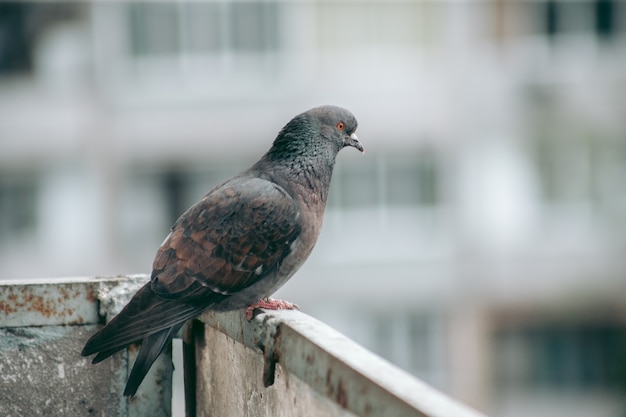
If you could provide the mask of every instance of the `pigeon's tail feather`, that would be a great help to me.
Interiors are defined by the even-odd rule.
[[[126,387],[124,392],[124,396],[131,397],[135,395],[139,386],[142,382],[154,362],[182,325],[182,323],[170,328],[162,330],[147,337],[143,341],[127,382]]]
[[[138,291],[125,308],[104,327],[91,337],[86,343],[81,354],[87,356],[97,353],[98,355],[93,359],[93,364],[103,360],[132,343],[140,341],[162,330],[166,330],[200,314],[208,306],[197,306],[160,298],[154,295],[148,283]]]
[[[107,350],[104,350],[100,352],[93,358],[92,363],[92,364],[96,364],[111,356],[120,350],[121,350],[126,346],[121,346],[123,347],[118,347]]]

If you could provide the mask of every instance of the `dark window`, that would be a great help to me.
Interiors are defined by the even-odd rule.
[[[181,170],[171,169],[161,173],[161,183],[166,202],[167,210],[167,216],[170,222],[174,223],[179,216],[188,208],[185,199],[185,192],[189,182],[187,176]]]
[[[37,185],[35,176],[26,175],[0,174],[0,239],[5,240],[14,236],[20,235],[34,231],[36,224]]]
[[[577,389],[586,387],[621,390],[626,389],[626,366],[623,360],[623,356],[626,349],[626,328],[615,324],[600,323],[596,324],[566,324],[516,325],[496,333],[496,368],[497,384],[506,388],[534,387],[540,389]]]
[[[559,5],[556,0],[551,0],[546,2],[545,7],[545,31],[549,36],[553,36],[559,32]]]
[[[29,72],[32,68],[32,53],[33,45],[27,30],[26,19],[28,5],[19,3],[0,3],[0,74],[5,74],[19,72]]]
[[[82,19],[86,9],[85,4],[75,3],[61,3],[49,4],[33,2],[0,2],[0,74],[30,73],[33,69],[35,49],[41,36],[45,35],[51,26]]]
[[[614,21],[615,7],[614,0],[597,0],[595,3],[595,24],[596,32],[600,38],[608,39],[613,35],[615,27]]]
[[[538,7],[542,30],[546,33],[548,37],[555,37],[562,34],[573,34],[580,33],[591,34],[595,33],[600,39],[608,39],[613,37],[618,25],[616,21],[618,14],[616,9],[618,6],[615,0],[567,1],[569,0],[548,0],[542,3],[538,3]]]

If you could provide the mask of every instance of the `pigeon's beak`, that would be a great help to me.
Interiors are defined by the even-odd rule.
[[[364,148],[362,144],[360,142],[356,134],[357,133],[353,133],[344,141],[344,146],[351,146],[357,149],[362,153],[364,153]]]

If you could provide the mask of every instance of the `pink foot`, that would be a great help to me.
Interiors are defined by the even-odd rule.
[[[251,305],[246,308],[246,319],[251,321],[255,309],[260,308],[274,310],[299,310],[299,306],[297,304],[291,303],[287,301],[276,299],[272,299],[267,297],[254,304]]]

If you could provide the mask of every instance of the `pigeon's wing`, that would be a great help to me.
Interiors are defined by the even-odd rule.
[[[153,264],[152,289],[161,298],[178,300],[190,304],[206,305],[206,300],[218,295],[228,297],[264,278],[273,271],[290,252],[291,245],[300,234],[299,211],[297,204],[283,188],[272,182],[256,178],[238,178],[210,193],[181,217],[158,252]]]
[[[272,182],[256,178],[235,178],[216,188],[181,216],[158,251],[153,266],[152,280],[138,292],[118,315],[88,341],[82,353],[86,356],[99,352],[93,362],[99,362],[127,345],[157,332],[174,326],[196,316],[204,310],[271,274],[290,252],[290,246],[300,233],[299,210],[297,205],[286,191]]]

